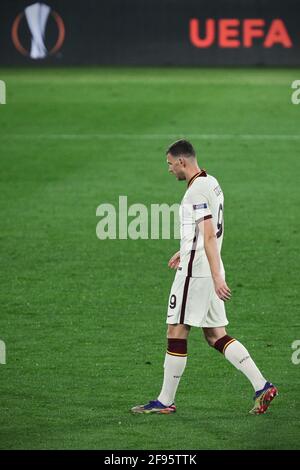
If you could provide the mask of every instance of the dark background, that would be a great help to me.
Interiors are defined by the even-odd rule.
[[[15,48],[11,39],[11,28],[15,17],[33,2],[21,0],[0,0],[0,65],[94,65],[188,65],[192,66],[213,65],[300,65],[300,9],[299,2],[295,0],[217,0],[111,0],[107,1],[87,0],[76,1],[70,0],[45,2],[63,18],[66,31],[65,42],[57,54],[42,60],[34,60],[21,55]],[[266,33],[273,18],[280,18],[284,21],[294,45],[290,49],[277,45],[269,49],[262,48],[263,38],[254,39],[254,47],[250,49],[242,47],[231,49],[219,48],[216,44],[207,49],[198,49],[189,42],[189,21],[192,17],[203,21],[208,18],[237,18],[241,20],[245,18],[263,18],[266,22]],[[49,49],[55,42],[57,34],[55,23],[52,18],[48,20],[45,43]],[[29,48],[31,37],[26,22],[24,18],[20,26],[20,38],[24,47]]]

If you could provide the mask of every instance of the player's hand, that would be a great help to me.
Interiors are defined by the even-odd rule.
[[[231,291],[229,287],[227,286],[226,282],[222,276],[221,275],[215,278],[214,279],[215,291],[219,298],[224,301],[229,300],[230,300],[231,296]]]
[[[177,269],[180,263],[180,250],[173,255],[169,261],[168,266],[172,269]]]

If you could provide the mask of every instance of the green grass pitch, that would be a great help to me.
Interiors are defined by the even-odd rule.
[[[7,363],[0,366],[0,448],[9,449],[297,449],[300,441],[299,410],[300,365],[292,364],[292,342],[300,338],[298,267],[299,263],[299,134],[300,106],[291,104],[291,82],[300,78],[298,69],[94,69],[0,69],[0,78],[7,83],[7,105],[0,105],[1,211],[1,318],[0,339],[6,343]],[[253,390],[247,379],[204,342],[201,331],[193,329],[190,336],[188,364],[177,394],[178,413],[171,416],[133,416],[128,412],[131,407],[157,397],[161,387],[166,343],[165,332],[166,305],[174,273],[168,269],[167,262],[178,248],[179,240],[99,240],[96,236],[96,207],[105,202],[117,205],[119,195],[127,195],[129,204],[179,203],[186,187],[168,174],[164,151],[170,142],[184,136],[195,144],[200,165],[219,179],[225,194],[225,231],[223,254],[228,283],[232,289],[232,300],[226,305],[229,321],[228,333],[243,342],[266,377],[278,386],[280,394],[265,416],[252,417],[248,412],[252,405]]]

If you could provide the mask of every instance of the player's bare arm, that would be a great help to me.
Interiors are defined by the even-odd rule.
[[[177,269],[180,263],[180,251],[177,251],[170,259],[168,265],[171,269]]]
[[[230,299],[231,295],[230,289],[227,285],[225,280],[221,272],[220,254],[217,245],[217,241],[216,236],[213,225],[211,219],[207,219],[199,223],[199,227],[203,234],[204,238],[204,248],[208,259],[215,288],[216,293],[220,299],[225,301]]]

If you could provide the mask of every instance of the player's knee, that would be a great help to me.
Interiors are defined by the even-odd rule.
[[[178,324],[174,325],[168,325],[167,336],[167,338],[180,339],[185,339],[189,336],[188,335],[190,329],[191,328],[186,325],[181,325]]]
[[[209,346],[214,347],[215,347],[216,342],[227,334],[225,328],[219,327],[217,328],[203,328],[203,333],[206,340]]]
[[[205,336],[205,338],[207,342],[210,347],[214,347],[215,344],[217,340],[217,338],[212,336]]]
[[[214,347],[216,343],[220,338],[221,337],[220,335],[212,334],[205,333],[204,335],[207,342],[209,346]]]

